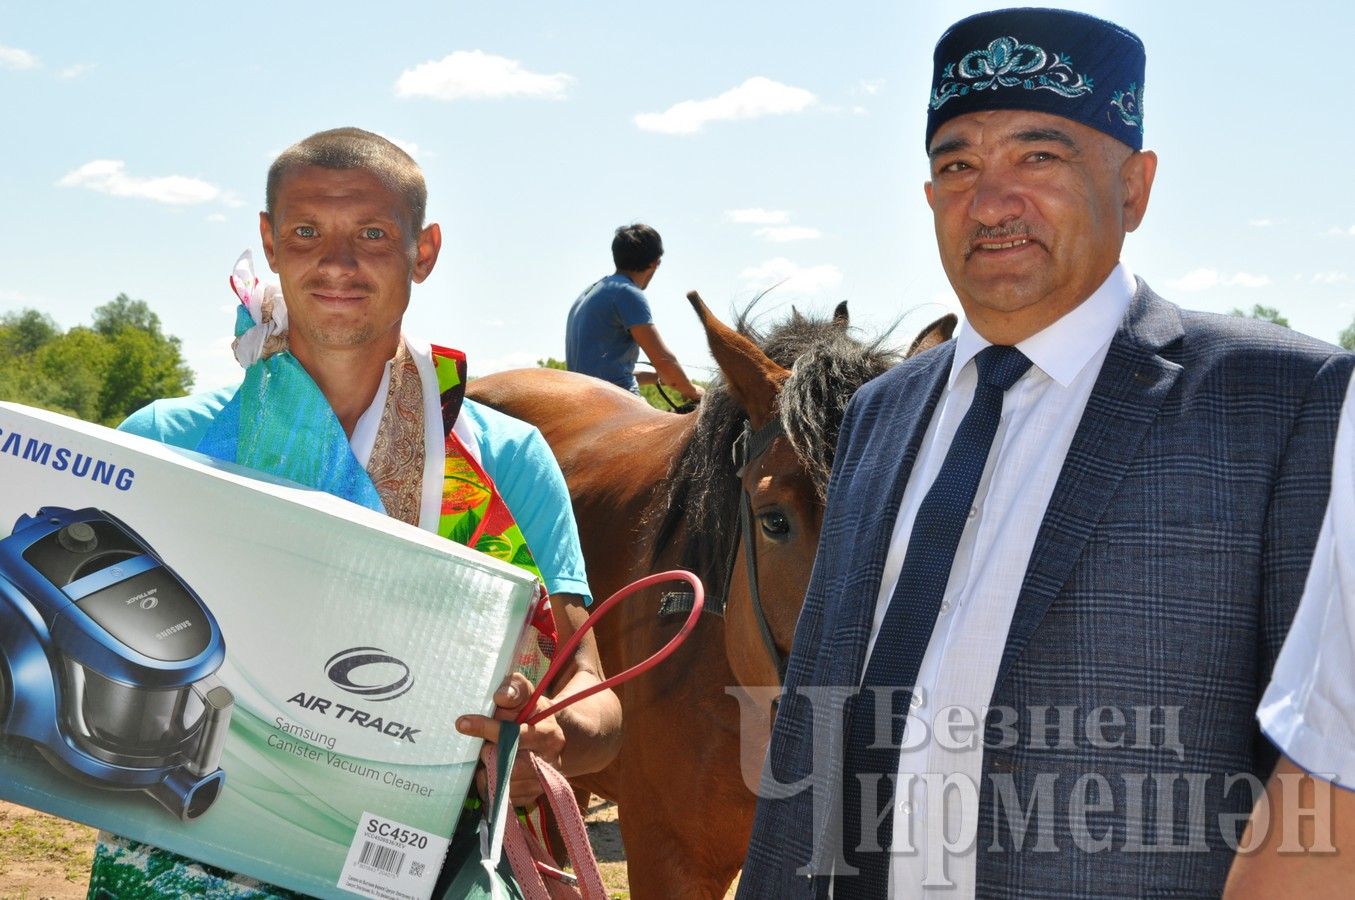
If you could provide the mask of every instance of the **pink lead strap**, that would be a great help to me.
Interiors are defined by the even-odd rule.
[[[601,603],[569,640],[557,648],[551,665],[518,715],[516,721],[523,725],[532,725],[575,702],[624,682],[647,671],[671,655],[694,629],[704,605],[704,588],[699,578],[689,571],[677,569],[657,573],[644,577],[622,588]],[[684,581],[691,586],[693,593],[692,609],[682,627],[662,648],[643,661],[596,684],[538,711],[534,709],[542,694],[570,658],[585,634],[614,606],[622,600],[646,588],[671,581]]]

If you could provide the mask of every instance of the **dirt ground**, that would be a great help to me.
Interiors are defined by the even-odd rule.
[[[0,897],[28,900],[62,900],[85,897],[95,832],[91,828],[0,801]]]
[[[625,900],[629,899],[624,849],[622,844],[615,805],[594,797],[588,809],[584,811],[589,840],[599,865],[604,884],[613,900]]]
[[[0,801],[0,899],[5,900],[72,900],[85,897],[95,831],[89,827]],[[607,888],[614,900],[628,900],[624,850],[621,840],[615,805],[594,798],[586,814],[589,836]]]

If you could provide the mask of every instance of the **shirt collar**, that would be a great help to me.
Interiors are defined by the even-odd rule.
[[[1123,263],[1119,263],[1090,297],[1043,330],[1016,345],[1034,365],[1062,386],[1067,387],[1088,363],[1113,337],[1127,310],[1136,288],[1135,278]],[[952,387],[966,364],[991,343],[981,336],[964,319],[956,336],[956,346],[947,388]]]

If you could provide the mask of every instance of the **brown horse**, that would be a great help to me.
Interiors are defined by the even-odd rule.
[[[756,786],[769,734],[771,710],[815,555],[827,479],[842,413],[852,392],[899,360],[877,343],[863,344],[849,336],[845,303],[831,321],[813,321],[797,314],[763,338],[742,317],[737,331],[722,324],[692,292],[691,299],[722,375],[708,390],[697,415],[680,416],[654,410],[634,395],[593,378],[551,369],[520,370],[479,378],[470,384],[467,395],[538,426],[561,465],[573,501],[591,586],[599,598],[650,572],[679,565],[694,570],[706,584],[708,611],[690,638],[665,664],[619,688],[625,732],[618,758],[601,773],[575,779],[575,785],[617,802],[632,896],[644,898],[722,898],[741,866],[751,828]],[[605,671],[618,672],[652,654],[676,633],[685,615],[661,615],[660,596],[633,598],[597,626],[597,639]],[[949,337],[955,318],[949,315],[922,332],[912,350],[925,349]],[[742,466],[730,455],[739,443]]]

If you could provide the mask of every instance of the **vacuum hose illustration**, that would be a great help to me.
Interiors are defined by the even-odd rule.
[[[225,644],[216,620],[190,587],[127,525],[103,510],[46,507],[18,519],[11,536],[0,541],[0,734],[27,738],[51,764],[72,778],[103,789],[144,790],[183,822],[200,817],[216,799],[226,779],[219,762],[234,705],[233,695],[214,675],[225,658]]]

